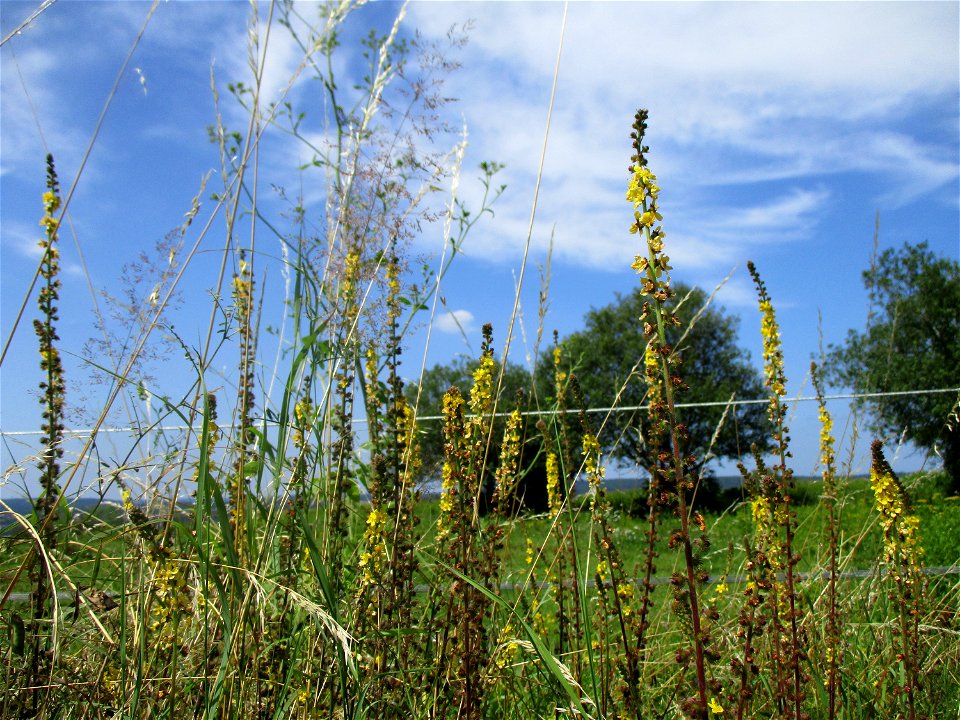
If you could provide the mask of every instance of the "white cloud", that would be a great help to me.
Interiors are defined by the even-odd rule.
[[[5,221],[3,225],[2,240],[2,246],[5,250],[9,249],[18,256],[35,264],[39,264],[44,253],[40,244],[42,232],[38,225],[36,228],[17,221]],[[59,262],[61,273],[67,276],[80,277],[84,275],[81,265],[70,257],[73,253],[68,251],[65,255],[63,245],[64,236],[70,231],[66,225],[60,230],[60,241],[58,246],[61,250]],[[19,281],[28,282],[28,275],[15,278],[14,282]]]
[[[31,46],[22,48],[4,57],[4,71],[0,77],[0,94],[3,98],[2,157],[3,174],[22,172],[30,173],[33,167],[39,168],[38,174],[42,174],[42,159],[47,151],[56,153],[60,176],[65,178],[64,169],[77,167],[86,140],[78,130],[62,120],[63,113],[55,79],[61,60],[57,53],[41,46]]]
[[[436,317],[433,327],[442,332],[452,334],[467,334],[471,331],[474,320],[474,315],[467,310],[462,309],[445,313]]]
[[[15,221],[4,221],[2,235],[2,243],[3,247],[11,249],[18,255],[32,260],[39,261],[42,253],[39,243],[42,235],[39,227],[28,226],[24,223]]]
[[[541,258],[556,224],[555,258],[572,265],[620,268],[633,257],[635,239],[625,234],[630,212],[623,199],[631,115],[639,104],[650,108],[651,165],[661,179],[670,255],[698,268],[742,257],[745,244],[770,238],[799,239],[815,229],[817,204],[834,196],[831,180],[844,172],[869,175],[879,203],[896,205],[938,190],[957,179],[956,160],[910,126],[909,114],[917,103],[956,94],[956,5],[904,3],[575,3],[570,6],[557,96],[531,246]],[[515,261],[524,251],[563,9],[555,3],[423,3],[410,3],[406,27],[440,39],[453,23],[475,17],[471,39],[444,94],[464,98],[454,111],[465,118],[471,132],[460,195],[476,211],[481,191],[473,179],[479,160],[504,160],[508,191],[495,207],[496,219],[480,223],[464,251],[469,256],[495,262]],[[249,78],[248,6],[240,3],[161,4],[145,36],[143,48],[159,48],[180,62],[214,59],[229,129],[244,130],[249,116],[222,90],[226,82]],[[87,139],[57,111],[58,79],[75,47],[41,42],[50,28],[70,18],[53,8],[41,18],[31,42],[13,41],[48,135],[62,148],[83,148]],[[17,102],[17,74],[4,71],[3,174],[36,162],[36,131],[26,102]],[[260,181],[295,189],[302,183],[295,166],[307,161],[302,144],[273,132],[260,152]],[[271,27],[263,83],[265,100],[278,99],[302,61],[302,51],[284,27]],[[110,2],[85,11],[116,47],[126,48],[146,14],[143,6]],[[318,125],[323,94],[304,75],[288,98],[309,112],[304,135],[322,144],[324,129]],[[302,185],[308,206],[324,201],[323,173],[313,170]],[[93,42],[80,45],[86,63],[106,50]],[[142,131],[149,137],[174,134],[159,120]],[[334,68],[343,88],[352,83],[348,65]],[[313,3],[294,6],[308,20],[316,17]],[[744,186],[778,183],[759,192],[750,200]],[[63,178],[76,162],[57,156]],[[132,75],[127,92],[143,94]],[[735,199],[728,190],[733,184],[743,186]],[[159,72],[143,63],[148,78]]]
[[[733,216],[721,219],[719,224],[721,228],[739,229],[750,231],[759,229],[779,231],[788,228],[798,228],[808,224],[813,220],[812,216],[828,199],[829,193],[823,189],[812,191],[795,189],[788,195],[774,199],[764,204],[739,208]]]
[[[957,180],[957,160],[910,122],[917,105],[931,100],[947,108],[958,87],[956,6],[946,4],[874,3],[578,3],[570,6],[556,101],[533,238],[533,248],[545,247],[550,225],[557,223],[556,257],[566,262],[600,268],[633,256],[624,225],[630,214],[623,201],[630,118],[638,105],[650,108],[651,166],[661,178],[670,256],[684,256],[697,267],[742,256],[746,243],[805,238],[816,229],[819,205],[828,201],[841,174],[860,173],[876,191],[877,203],[905,203]],[[510,187],[496,209],[497,217],[478,245],[485,260],[514,261],[523,251],[541,148],[562,12],[558,4],[527,3],[411,4],[410,25],[438,37],[456,20],[476,17],[462,70],[450,82],[472,133],[466,166],[481,159],[505,160],[504,180]],[[752,199],[741,189],[764,182]],[[883,178],[895,175],[906,182],[894,186]]]

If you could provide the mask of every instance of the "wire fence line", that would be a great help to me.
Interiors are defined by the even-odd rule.
[[[960,395],[960,387],[884,392],[835,394],[822,396],[823,401],[848,400],[953,393]],[[165,432],[199,431],[203,428],[198,425],[189,428],[185,425],[163,425],[155,426],[145,425],[141,427],[100,427],[96,433]],[[730,407],[765,404],[769,403],[769,398],[702,402],[675,403],[673,407],[682,408],[707,407]],[[649,404],[641,405],[619,406],[588,408],[583,411],[589,414],[635,412],[649,409]],[[547,416],[563,414],[579,414],[581,409],[567,409],[562,411],[558,410],[532,410],[521,412],[522,416]],[[44,434],[47,431],[39,430],[5,431],[0,428],[0,437],[26,437]],[[63,434],[77,437],[88,435],[93,432],[93,428],[66,429]],[[818,396],[797,396],[785,399],[785,403],[811,402],[819,400]],[[417,416],[417,422],[443,420],[443,415]],[[351,421],[355,424],[367,424],[367,418],[355,418]],[[496,412],[492,417],[508,417],[511,412]],[[222,429],[239,429],[236,425],[218,425]],[[277,422],[267,422],[273,427]]]

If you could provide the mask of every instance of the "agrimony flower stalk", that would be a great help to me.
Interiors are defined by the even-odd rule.
[[[685,388],[679,369],[681,359],[667,341],[667,327],[681,323],[666,305],[672,296],[669,259],[665,252],[665,233],[658,223],[662,218],[658,205],[660,189],[656,177],[649,169],[646,156],[649,148],[643,145],[649,113],[642,109],[637,112],[631,135],[635,151],[630,168],[631,176],[626,197],[634,206],[634,221],[629,231],[641,237],[645,246],[632,265],[640,276],[642,293],[647,297],[640,320],[656,360],[656,372],[664,398],[652,404],[654,435],[661,435],[670,442],[660,450],[658,459],[665,467],[661,497],[664,505],[672,506],[681,526],[672,534],[668,546],[681,549],[684,561],[684,570],[675,574],[673,580],[674,598],[673,609],[686,628],[689,646],[678,651],[676,660],[685,667],[692,659],[694,667],[695,693],[681,700],[682,711],[690,718],[706,717],[712,697],[719,694],[719,686],[708,678],[707,661],[714,657],[709,621],[701,611],[700,587],[708,577],[700,567],[703,555],[709,544],[702,518],[690,509],[689,498],[694,486],[692,469],[696,459],[685,452],[687,429],[678,419],[674,395]],[[700,533],[695,539],[691,524],[699,525]]]
[[[231,522],[236,552],[242,559],[246,548],[246,500],[249,465],[256,460],[256,434],[253,427],[252,413],[255,399],[254,387],[255,383],[254,371],[257,341],[253,318],[254,284],[251,264],[247,261],[245,249],[240,250],[238,271],[233,278],[231,288],[240,346],[239,377],[237,396],[237,420],[238,430],[236,438],[234,473],[228,490],[230,502]]]
[[[437,534],[438,553],[446,565],[490,588],[499,570],[498,534],[487,534],[480,521],[479,503],[492,421],[494,369],[491,325],[483,326],[483,340],[479,364],[473,374],[473,385],[467,403],[456,387],[451,387],[443,397],[444,435],[444,460]],[[432,604],[446,592],[436,657],[441,669],[437,679],[445,683],[445,702],[453,702],[458,708],[458,717],[472,719],[481,717],[484,695],[484,673],[489,663],[487,617],[490,607],[490,600],[474,586],[465,582],[445,568],[437,573],[438,584],[433,589]],[[465,405],[471,414],[464,418]]]
[[[56,508],[60,493],[59,483],[59,461],[63,456],[63,447],[65,386],[62,363],[56,343],[59,339],[56,327],[59,316],[57,306],[61,284],[59,277],[58,221],[55,215],[60,206],[59,185],[52,155],[47,155],[47,190],[43,195],[44,214],[40,221],[45,233],[39,244],[43,254],[40,274],[44,282],[39,293],[38,304],[41,318],[34,320],[34,329],[39,341],[40,366],[45,378],[39,383],[43,423],[40,441],[43,447],[42,460],[39,466],[40,472],[41,495],[37,504],[38,519],[42,524],[43,530],[41,535],[48,549],[53,549],[56,543]]]
[[[552,533],[555,550],[555,555],[550,578],[556,605],[557,651],[559,656],[583,647],[584,627],[581,597],[582,588],[576,535],[573,531],[575,515],[568,499],[576,476],[574,433],[570,425],[570,416],[566,413],[572,380],[564,368],[564,353],[555,330],[552,356],[556,411],[549,424],[541,419],[538,423],[546,450],[546,479],[549,508],[557,529]],[[581,652],[571,652],[570,666],[574,676],[579,680],[582,672]]]
[[[60,471],[59,461],[63,456],[63,447],[65,386],[62,363],[56,343],[59,339],[56,328],[60,282],[59,275],[58,221],[55,215],[60,206],[59,185],[52,154],[46,156],[47,191],[43,193],[43,215],[39,224],[44,228],[44,236],[39,243],[43,256],[39,272],[43,281],[38,298],[40,317],[32,322],[39,342],[40,367],[45,377],[39,384],[42,413],[41,460],[39,464],[41,492],[35,503],[35,510],[39,527],[39,536],[45,551],[34,553],[34,562],[30,572],[33,612],[33,642],[27,686],[40,686],[46,684],[42,677],[50,668],[48,653],[53,631],[44,633],[41,629],[47,620],[53,621],[49,607],[51,592],[46,555],[54,550],[57,544],[58,518],[57,508],[61,493],[58,483]],[[32,710],[37,711],[41,690],[31,692]]]
[[[598,557],[595,579],[598,595],[598,619],[596,626],[599,637],[604,640],[615,637],[617,642],[604,642],[604,645],[620,646],[622,652],[611,657],[611,648],[605,647],[601,655],[601,665],[612,665],[618,682],[613,688],[616,699],[604,697],[604,703],[622,705],[630,716],[642,717],[642,694],[640,690],[640,650],[636,639],[641,635],[640,618],[634,607],[635,587],[633,580],[628,576],[623,558],[614,538],[615,532],[610,515],[610,504],[604,485],[605,469],[601,463],[601,447],[598,439],[589,426],[576,376],[570,378],[572,392],[581,408],[582,446],[583,466],[591,496],[591,526]],[[606,626],[608,617],[613,617],[613,630],[608,630]]]
[[[763,344],[764,378],[769,391],[768,416],[772,426],[777,464],[768,472],[758,473],[759,481],[752,505],[753,510],[758,556],[755,560],[768,565],[771,573],[784,572],[785,583],[773,579],[768,597],[775,672],[774,692],[777,709],[787,717],[799,720],[805,716],[802,706],[805,695],[803,685],[810,679],[801,667],[801,659],[805,654],[802,649],[798,620],[795,566],[799,559],[794,550],[794,515],[791,509],[792,471],[786,462],[790,455],[788,429],[785,422],[787,407],[783,400],[786,393],[786,382],[780,332],[771,298],[752,260],[747,267],[758,291]]]
[[[904,681],[895,688],[895,694],[905,698],[906,717],[910,720],[917,718],[916,702],[919,692],[921,651],[919,633],[920,601],[925,588],[921,564],[923,549],[920,542],[918,517],[910,512],[909,497],[884,456],[881,441],[875,440],[872,444],[872,461],[870,480],[883,533],[883,560],[891,586],[889,597],[896,606],[897,616],[892,667],[900,667]]]
[[[837,714],[836,701],[838,692],[841,633],[837,593],[837,581],[839,550],[839,531],[836,506],[838,490],[835,468],[835,440],[832,434],[833,420],[826,406],[822,389],[821,369],[812,361],[810,370],[818,402],[818,418],[821,426],[820,435],[820,462],[822,467],[823,503],[827,513],[828,561],[829,578],[826,597],[827,609],[824,634],[826,642],[824,650],[827,670],[825,679],[828,698],[828,717],[832,720]]]

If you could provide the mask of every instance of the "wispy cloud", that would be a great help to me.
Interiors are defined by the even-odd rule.
[[[470,311],[463,309],[448,312],[437,316],[434,323],[434,327],[441,332],[452,334],[468,334],[472,329],[474,320],[474,316]]]
[[[674,255],[699,266],[742,256],[752,242],[798,240],[815,231],[821,206],[831,198],[842,174],[860,173],[882,203],[911,201],[957,180],[957,160],[913,122],[917,104],[955,99],[958,84],[956,6],[903,4],[580,3],[570,7],[546,165],[532,247],[543,248],[549,225],[557,223],[556,258],[562,262],[598,268],[624,260],[624,202],[629,121],[638,105],[651,108],[649,138],[654,172],[669,180],[663,196]],[[486,260],[513,262],[523,249],[544,128],[562,10],[557,4],[411,5],[411,24],[437,36],[468,13],[477,17],[461,75],[452,79],[454,91],[462,88],[464,116],[483,119],[482,127],[472,126],[469,158],[508,160],[504,180],[510,187],[497,209],[495,228],[478,244]],[[888,195],[890,174],[908,181]],[[743,188],[757,186],[754,199]]]
[[[42,158],[46,152],[56,152],[62,176],[64,169],[77,167],[85,140],[80,131],[63,119],[62,97],[57,90],[56,75],[64,59],[56,52],[41,46],[30,46],[4,57],[4,71],[0,77],[0,92],[3,98],[2,151],[2,174],[30,172],[35,166],[42,175]]]
[[[2,242],[3,249],[12,251],[15,255],[34,264],[38,264],[42,258],[43,252],[40,242],[42,235],[41,230],[17,221],[5,221],[3,225]],[[65,254],[61,253],[59,263],[63,274],[75,277],[83,277],[83,270],[79,263],[70,258],[71,253]],[[25,283],[29,281],[29,275],[20,279]],[[59,245],[62,246],[63,236]]]
[[[815,190],[806,190],[794,188],[789,194],[774,198],[765,203],[748,205],[737,209],[735,213],[714,222],[720,230],[730,229],[747,232],[761,230],[781,232],[791,228],[796,229],[804,227],[814,221],[817,210],[822,207],[829,197],[829,192],[822,188]]]

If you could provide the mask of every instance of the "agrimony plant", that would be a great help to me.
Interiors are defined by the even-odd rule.
[[[37,539],[40,545],[32,549],[33,559],[29,574],[32,590],[31,650],[28,658],[29,666],[25,681],[27,687],[31,687],[29,704],[35,714],[38,709],[41,695],[52,670],[50,660],[55,619],[50,604],[55,588],[51,583],[52,573],[47,557],[56,550],[59,527],[58,507],[61,503],[61,491],[58,484],[60,472],[59,462],[63,455],[65,385],[61,358],[56,343],[59,339],[57,332],[59,290],[61,286],[58,239],[59,219],[55,216],[60,206],[59,183],[52,154],[46,157],[47,190],[43,195],[43,215],[40,221],[45,236],[38,242],[42,252],[40,275],[43,281],[38,297],[39,317],[33,323],[39,344],[40,368],[45,377],[39,384],[43,420],[41,426],[40,494],[34,506],[38,528]]]
[[[894,605],[897,615],[892,634],[890,666],[883,674],[891,671],[898,672],[894,687],[898,716],[914,720],[917,716],[917,699],[920,690],[922,658],[919,629],[921,602],[925,585],[921,563],[923,551],[920,541],[918,517],[912,513],[906,492],[884,455],[881,441],[876,440],[871,444],[872,460],[870,480],[883,533],[883,549],[882,562],[886,567],[889,586],[889,598]]]
[[[763,343],[764,380],[769,392],[768,415],[771,424],[776,464],[768,469],[757,450],[753,450],[758,468],[754,473],[744,473],[744,480],[752,499],[751,507],[754,524],[754,541],[750,549],[753,579],[744,596],[751,615],[760,598],[764,601],[765,622],[750,629],[754,633],[762,628],[771,645],[769,658],[773,669],[773,702],[777,712],[797,720],[807,717],[803,709],[804,687],[809,678],[800,665],[805,656],[799,623],[800,614],[797,608],[796,565],[799,559],[794,550],[794,514],[791,508],[792,472],[787,461],[790,456],[788,429],[786,425],[786,381],[780,333],[773,305],[766,288],[753,262],[748,262],[748,269],[757,288],[761,313],[761,332]],[[747,701],[752,697],[747,669],[753,652],[747,640],[742,661],[738,716],[742,716]]]
[[[706,716],[709,708],[718,708],[719,684],[708,674],[708,661],[718,656],[712,646],[711,623],[701,606],[701,585],[708,577],[701,567],[703,555],[709,546],[705,523],[701,515],[690,507],[690,495],[695,488],[693,468],[696,459],[686,452],[687,429],[679,420],[675,405],[675,395],[686,388],[680,373],[681,358],[667,342],[666,331],[668,325],[678,325],[680,320],[666,306],[673,293],[670,287],[669,259],[665,252],[665,234],[658,222],[663,219],[658,206],[659,187],[656,176],[649,169],[646,156],[649,148],[642,144],[647,126],[648,111],[642,109],[637,112],[631,136],[634,146],[627,197],[634,207],[634,222],[629,229],[632,234],[639,234],[645,246],[632,265],[641,277],[641,288],[647,298],[640,320],[656,361],[657,382],[663,393],[662,399],[651,404],[654,434],[669,439],[668,449],[663,450],[658,460],[665,468],[660,482],[661,504],[672,509],[680,524],[680,528],[671,534],[668,547],[682,551],[684,569],[673,576],[674,612],[687,631],[688,646],[677,651],[677,660],[684,668],[693,662],[695,691],[681,700],[681,708],[688,717],[697,718]],[[695,535],[692,525],[699,527],[699,533]]]

